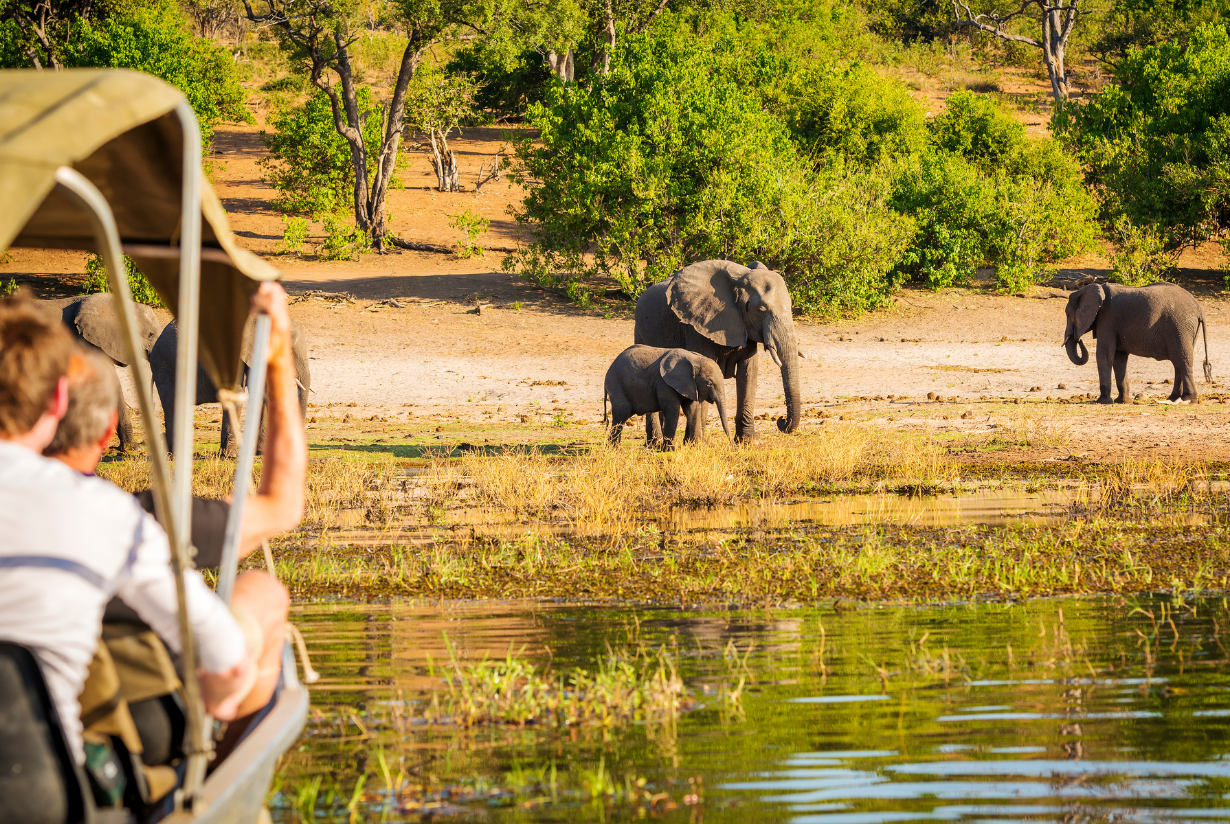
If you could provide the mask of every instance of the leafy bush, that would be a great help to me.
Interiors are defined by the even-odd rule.
[[[994,183],[959,156],[937,153],[905,162],[898,168],[891,205],[900,212],[912,216],[918,231],[894,268],[894,279],[920,282],[934,289],[967,283],[977,268],[988,259],[988,239],[993,235],[996,218]]]
[[[270,183],[279,193],[274,206],[291,213],[325,214],[347,205],[353,197],[354,175],[349,144],[336,130],[329,98],[323,91],[318,90],[302,105],[280,111],[272,120],[273,133],[262,131],[261,137],[271,154],[260,161]],[[378,155],[381,138],[381,108],[374,100],[369,87],[359,87],[357,96],[360,112],[365,117],[363,131],[370,159]],[[374,159],[368,163],[374,171]]]
[[[1148,227],[1137,227],[1123,216],[1112,222],[1109,233],[1114,249],[1110,257],[1111,271],[1109,278],[1113,281],[1131,286],[1142,286],[1161,281],[1174,264],[1174,254],[1166,252],[1164,242],[1157,232]]]
[[[129,256],[124,256],[129,287],[134,301],[156,307],[162,306],[161,300],[152,286],[137,268],[134,261]],[[95,254],[87,259],[85,271],[86,277],[77,294],[84,295],[110,292],[110,284],[107,276],[106,267],[101,257]]]
[[[801,150],[863,164],[875,163],[891,158],[916,155],[926,150],[929,140],[927,124],[922,107],[910,96],[903,84],[882,77],[863,64],[855,63],[849,66],[827,65],[801,74],[790,96],[789,125]]]
[[[279,254],[296,254],[300,253],[309,233],[308,222],[306,218],[289,216],[284,218],[284,228],[283,239],[277,250]]]
[[[504,262],[534,282],[559,288],[578,300],[588,300],[592,277],[610,277],[633,296],[689,261],[709,258],[758,259],[781,269],[798,291],[796,304],[807,311],[859,311],[880,302],[890,286],[885,276],[909,233],[908,223],[885,207],[886,190],[856,171],[842,177],[820,177],[800,158],[783,123],[762,109],[758,95],[715,69],[720,56],[680,29],[664,25],[644,35],[625,37],[616,47],[611,75],[593,78],[590,86],[561,85],[550,88],[545,102],[529,107],[526,119],[540,130],[540,138],[517,141],[514,178],[528,188],[517,221],[531,227],[536,241]],[[847,275],[840,266],[852,262],[858,271]]]
[[[236,63],[225,49],[208,40],[196,37],[188,30],[185,18],[173,2],[159,2],[123,4],[120,11],[93,22],[83,19],[75,21],[75,38],[65,46],[64,62],[66,66],[130,68],[155,75],[174,85],[184,93],[201,123],[203,138],[208,142],[213,126],[224,121],[253,122],[245,105],[246,95],[240,84]]]
[[[894,271],[895,280],[915,280],[936,289],[967,282],[980,265],[995,265],[1000,288],[1014,292],[1041,278],[1041,266],[1088,250],[1097,236],[1096,204],[1080,184],[1079,171],[1051,140],[1020,144],[1015,155],[1000,156],[1002,168],[988,173],[960,154],[940,151],[899,165],[891,205],[914,220],[919,230]]]
[[[934,144],[938,149],[964,157],[980,169],[990,172],[1007,167],[1022,153],[1027,139],[1023,127],[997,104],[994,99],[969,91],[961,91],[948,96],[944,111],[931,120],[929,125]]]
[[[1052,126],[1085,165],[1087,182],[1099,193],[1106,223],[1125,216],[1133,225],[1156,229],[1169,252],[1201,242],[1230,227],[1230,35],[1224,26],[1198,27],[1186,48],[1169,43],[1128,52],[1115,69],[1116,83],[1086,101],[1068,103],[1057,112]]]
[[[321,216],[325,232],[325,240],[318,249],[321,256],[329,260],[355,260],[364,252],[370,249],[371,243],[367,233],[341,213],[333,212]]]
[[[483,254],[483,248],[478,243],[478,238],[489,229],[490,220],[470,210],[470,208],[454,215],[450,215],[449,226],[462,232],[463,237],[457,241],[457,258],[466,259]]]
[[[444,67],[445,75],[467,75],[474,78],[478,87],[473,101],[476,108],[496,118],[520,119],[529,105],[541,101],[553,76],[538,51],[528,49],[509,56],[501,50],[488,48],[480,42],[458,50]]]

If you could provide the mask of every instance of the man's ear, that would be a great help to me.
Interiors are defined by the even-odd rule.
[[[61,376],[57,383],[56,389],[47,411],[56,421],[62,420],[66,413],[68,404],[68,376]]]
[[[118,409],[113,409],[110,414],[108,425],[98,445],[101,447],[103,453],[109,448],[110,442],[116,431],[118,426]]]

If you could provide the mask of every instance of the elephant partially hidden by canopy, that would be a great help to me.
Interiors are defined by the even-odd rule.
[[[748,267],[728,260],[709,260],[688,265],[642,293],[635,310],[635,343],[664,348],[684,348],[716,361],[726,378],[736,378],[737,402],[735,433],[739,441],[755,440],[754,411],[758,367],[757,348],[761,343],[781,371],[787,414],[777,420],[779,430],[789,433],[797,428],[802,414],[798,348],[789,291],[782,275],[755,261]],[[647,429],[651,442],[662,436],[656,414],[647,416]]]

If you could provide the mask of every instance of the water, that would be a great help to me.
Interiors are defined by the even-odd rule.
[[[295,609],[322,679],[313,691],[314,718],[299,750],[285,758],[273,807],[275,821],[504,821],[616,821],[652,817],[675,821],[815,822],[845,824],[938,820],[1165,821],[1230,819],[1230,682],[1222,629],[1230,625],[1230,610],[1222,600],[1179,605],[1167,599],[1098,598],[995,605],[722,612],[487,603],[462,606],[309,604]],[[695,703],[672,723],[467,728],[418,722],[450,658],[462,664],[514,654],[562,673],[628,644],[668,650]],[[741,706],[723,699],[742,682]]]

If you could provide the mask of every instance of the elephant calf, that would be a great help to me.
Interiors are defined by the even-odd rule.
[[[687,420],[684,443],[694,442],[697,438],[705,401],[716,405],[723,429],[729,437],[725,408],[724,378],[716,363],[702,355],[679,348],[665,349],[635,344],[619,354],[607,371],[604,390],[604,421],[608,397],[611,405],[610,443],[619,444],[623,425],[631,416],[661,413],[663,441],[661,445],[668,449],[673,447],[681,409]]]
[[[1069,296],[1064,342],[1069,358],[1078,366],[1088,362],[1088,351],[1080,339],[1090,329],[1097,342],[1096,351],[1100,389],[1099,404],[1112,403],[1111,384],[1112,369],[1118,393],[1117,403],[1130,402],[1130,388],[1126,376],[1127,357],[1132,355],[1170,361],[1176,370],[1170,400],[1199,401],[1193,376],[1194,350],[1197,335],[1204,330],[1205,359],[1203,365],[1206,380],[1212,382],[1212,371],[1208,360],[1207,331],[1201,307],[1192,295],[1177,285],[1161,283],[1139,288],[1108,283],[1087,285]]]

